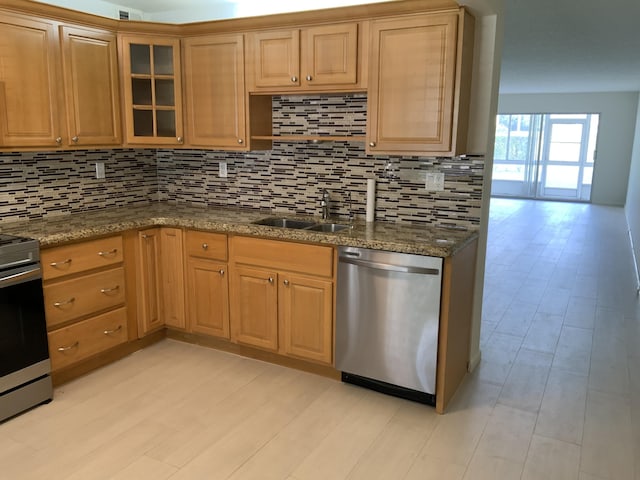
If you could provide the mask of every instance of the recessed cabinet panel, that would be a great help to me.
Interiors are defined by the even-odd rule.
[[[332,25],[310,28],[303,31],[303,36],[306,48],[303,52],[303,79],[310,86],[314,85],[357,84],[358,50],[358,24],[352,23],[350,24]]]
[[[57,98],[58,90],[61,86],[58,82],[59,57],[57,43],[57,33],[53,23],[38,19],[0,13],[0,147],[23,146],[44,146],[56,147],[63,143]]]
[[[253,35],[254,77],[256,87],[288,87],[300,85],[300,30],[284,30],[279,31],[260,32]]]

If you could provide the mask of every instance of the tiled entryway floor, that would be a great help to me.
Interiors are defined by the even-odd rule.
[[[477,479],[640,480],[640,310],[622,209],[571,204],[497,199],[492,202],[480,365],[464,382],[446,416],[436,415],[434,409],[316,376],[168,339],[56,390],[55,401],[0,425],[0,479],[245,479],[334,480],[345,479],[424,480]]]

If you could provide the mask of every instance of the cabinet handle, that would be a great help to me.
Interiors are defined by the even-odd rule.
[[[72,259],[66,259],[66,260],[58,262],[54,262],[50,263],[50,266],[56,268],[61,266],[70,264],[72,261]]]
[[[236,141],[238,141],[238,144],[243,144],[243,139],[240,138]]]
[[[208,245],[207,243],[203,243],[202,245],[202,249],[206,251],[208,249]]]
[[[103,334],[108,335],[110,335],[118,332],[122,330],[122,325],[119,325],[118,327],[112,330],[105,330],[104,329]]]
[[[79,139],[79,137],[78,136],[74,136],[73,138],[72,136],[72,140],[74,143],[78,143]]]
[[[119,285],[114,286],[116,287],[108,288],[104,288],[100,290],[101,293],[106,294],[112,293],[118,291],[119,291],[120,287]]]
[[[375,148],[376,144],[375,142],[371,142],[370,141],[369,146],[373,148],[374,146]]]
[[[184,143],[183,142],[183,137],[177,137],[177,142],[180,144]]]
[[[109,251],[102,251],[98,252],[98,255],[102,257],[115,255],[117,252],[118,251],[117,248],[115,248]]]
[[[312,81],[313,79],[314,78],[310,75],[307,75],[306,78],[307,81]]]
[[[295,83],[298,81],[298,77],[296,76],[292,76],[291,79],[292,82]]]
[[[73,349],[79,346],[79,341],[76,341],[71,345],[64,347],[59,347],[57,350],[60,352],[65,352]]]
[[[274,280],[273,277],[269,277],[268,280],[269,283],[272,284],[273,284]]]
[[[56,307],[60,307],[71,304],[75,302],[75,297],[71,297],[71,298],[65,301],[55,302],[53,305]]]
[[[55,141],[57,145],[61,145],[62,143],[62,137],[57,137],[55,140]]]
[[[289,280],[284,280],[283,284],[286,286],[289,286],[290,283]]]
[[[224,277],[225,271],[224,269],[220,269],[219,272],[219,273],[222,277],[223,275]]]

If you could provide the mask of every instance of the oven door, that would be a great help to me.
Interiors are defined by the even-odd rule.
[[[38,263],[0,272],[0,394],[6,391],[50,373],[50,367],[43,294],[41,270]]]

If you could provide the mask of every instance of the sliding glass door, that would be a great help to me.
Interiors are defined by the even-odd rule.
[[[589,201],[590,197],[599,116],[594,114],[513,114],[498,116],[497,123],[493,173],[492,194],[498,196],[513,196],[517,197]]]

